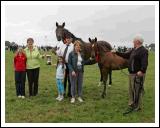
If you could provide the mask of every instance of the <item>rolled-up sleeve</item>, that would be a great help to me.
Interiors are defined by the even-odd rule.
[[[116,52],[117,55],[126,59],[129,59],[131,54],[133,50],[131,50],[129,51],[124,53]]]

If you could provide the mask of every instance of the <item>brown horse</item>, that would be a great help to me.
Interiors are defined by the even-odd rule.
[[[101,68],[102,73],[103,77],[103,79],[104,89],[102,95],[103,99],[106,95],[106,84],[108,76],[109,71],[112,70],[118,70],[123,69],[128,67],[128,60],[121,57],[117,55],[115,54],[117,53],[112,53],[110,49],[105,49],[101,44],[100,46],[97,42],[97,38],[91,40],[89,37],[89,40],[92,46],[91,56],[92,58],[96,58],[97,62],[102,65]]]
[[[77,37],[72,33],[68,30],[64,28],[65,24],[64,22],[62,25],[59,25],[56,21],[56,28],[57,26],[55,33],[56,31],[56,36],[58,41],[62,41],[64,42],[65,37],[66,33],[68,36],[69,34],[72,39],[72,43],[76,42],[75,41],[75,40],[79,40],[81,43],[82,52],[84,53],[84,59],[87,60],[90,58],[91,52],[91,44],[84,41],[80,38]],[[110,44],[108,42],[104,41],[98,41],[97,43],[102,46],[105,48],[103,49],[108,49],[112,50],[112,48]],[[110,70],[109,73],[109,85],[113,84],[112,83],[112,77],[111,79],[112,70]],[[100,81],[101,84],[103,78],[101,70],[101,66],[102,65],[98,64],[100,71],[101,76]],[[94,60],[89,64],[94,64],[97,62]],[[53,52],[55,53],[54,51],[57,49],[53,49]]]

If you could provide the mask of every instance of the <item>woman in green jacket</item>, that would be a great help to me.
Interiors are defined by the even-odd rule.
[[[38,93],[38,82],[39,78],[40,64],[40,58],[42,58],[43,57],[38,50],[38,48],[34,46],[33,45],[34,41],[33,38],[28,38],[27,41],[27,48],[26,46],[25,51],[27,59],[27,68],[26,66],[27,75],[29,86],[29,96],[36,96]]]

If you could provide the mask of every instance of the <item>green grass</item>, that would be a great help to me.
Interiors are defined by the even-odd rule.
[[[6,123],[16,123],[23,122],[27,123],[31,122],[38,123],[66,123],[80,122],[91,123],[98,123],[102,122],[109,123],[154,123],[155,121],[155,74],[155,57],[154,53],[149,53],[149,64],[146,76],[145,85],[145,94],[143,100],[144,107],[143,111],[133,113],[126,116],[121,115],[127,107],[128,99],[128,77],[121,73],[121,71],[113,71],[112,76],[113,85],[107,89],[107,96],[103,99],[100,97],[104,86],[97,87],[99,80],[99,70],[96,64],[89,66],[85,66],[84,80],[83,93],[84,102],[80,104],[77,100],[75,104],[71,104],[68,98],[61,102],[56,101],[57,92],[55,80],[55,67],[51,66],[47,66],[44,60],[41,60],[41,65],[39,83],[39,92],[38,96],[29,98],[28,95],[28,82],[26,81],[26,99],[17,99],[15,91],[14,75],[13,64],[13,53],[6,50],[5,57],[5,64],[6,68],[5,73],[5,119]],[[55,63],[56,58],[53,54],[53,62]],[[127,73],[127,69],[123,70]]]

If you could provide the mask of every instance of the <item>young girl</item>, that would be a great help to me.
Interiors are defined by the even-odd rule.
[[[25,98],[25,88],[26,72],[26,56],[23,51],[23,48],[20,47],[20,49],[19,47],[15,55],[14,60],[15,76],[16,92],[16,93],[19,99],[20,98]]]
[[[64,88],[63,81],[65,74],[65,70],[66,68],[64,63],[63,58],[62,56],[59,56],[57,61],[56,72],[56,79],[58,91],[58,98],[57,96],[56,100],[61,101],[62,101],[64,97],[63,96],[64,92]]]

